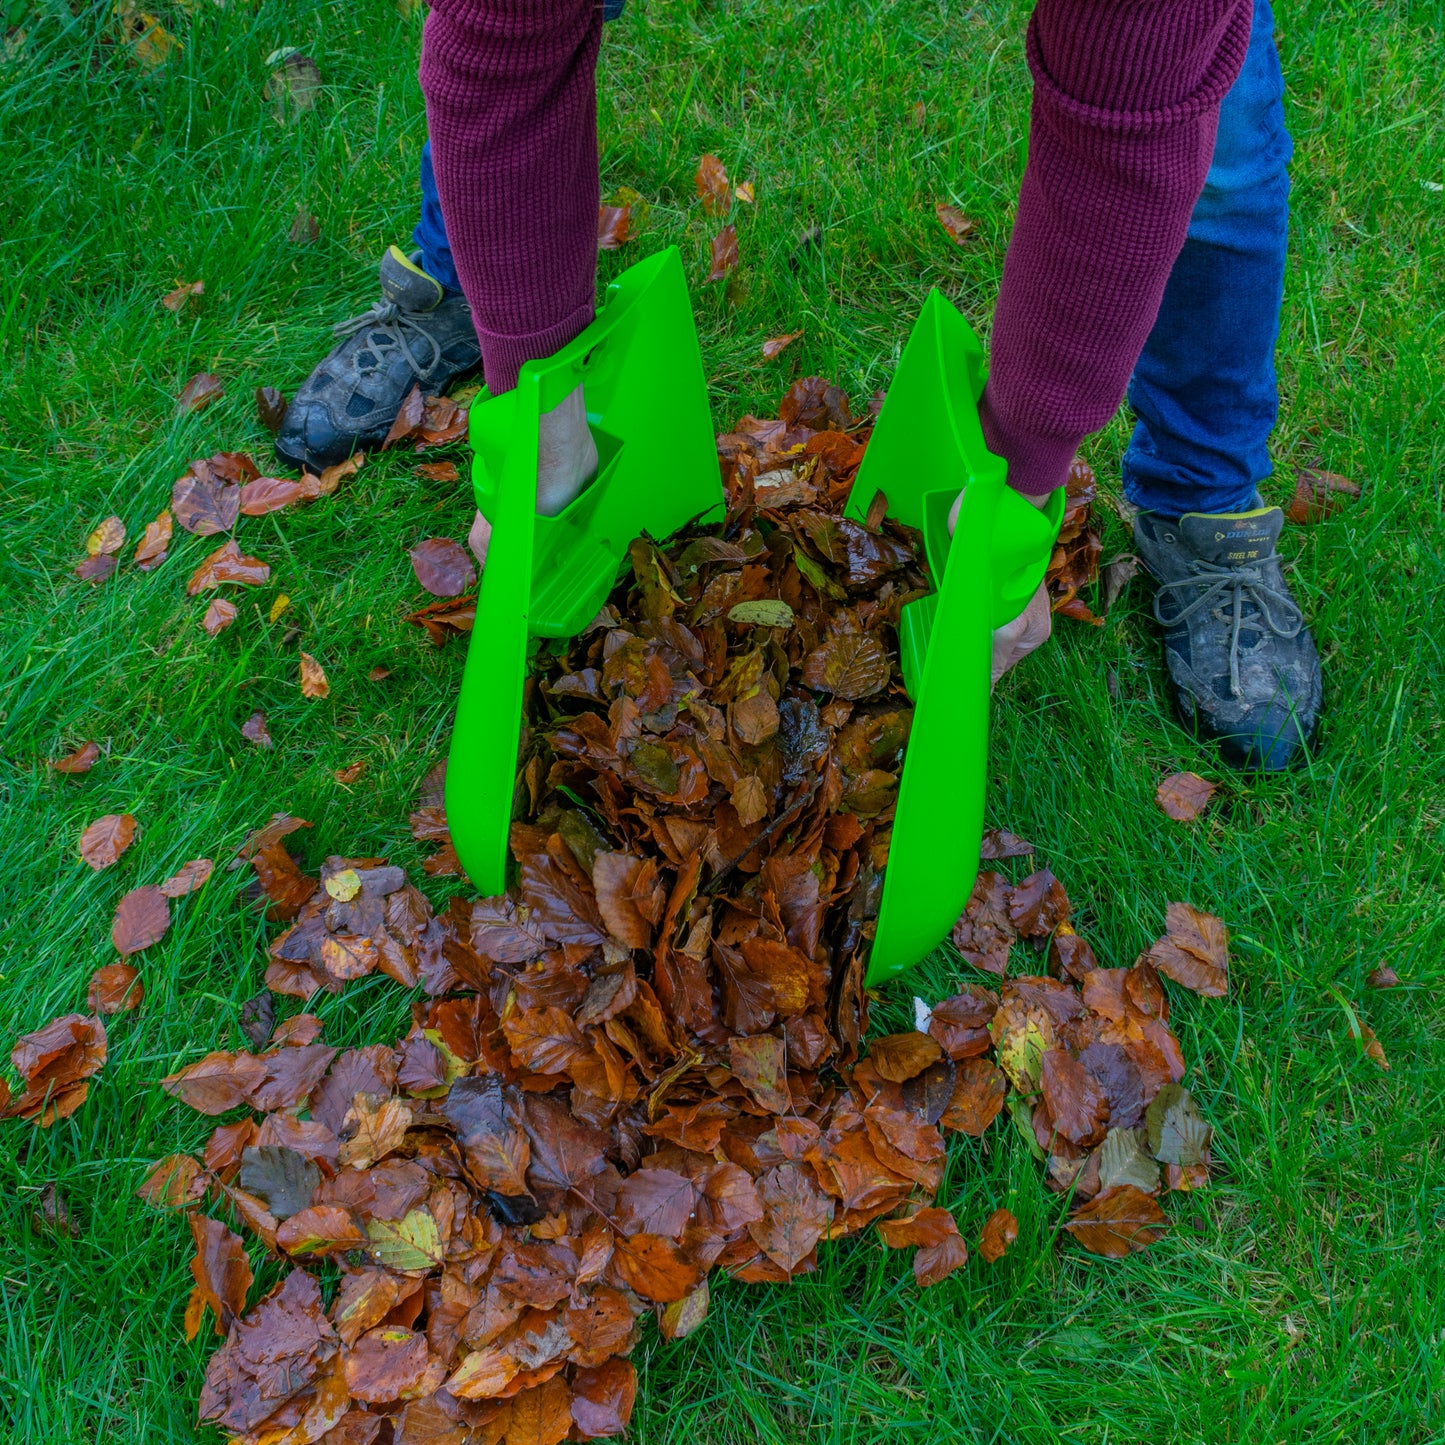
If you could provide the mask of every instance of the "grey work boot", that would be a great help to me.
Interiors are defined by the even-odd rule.
[[[1321,708],[1322,682],[1318,654],[1299,607],[1289,593],[1275,549],[1284,521],[1279,508],[1264,507],[1236,514],[1188,513],[1176,520],[1141,511],[1134,520],[1135,550],[1157,583],[1153,614],[1163,627],[1165,656],[1175,701],[1184,724],[1200,736],[1215,740],[1225,761],[1237,767],[1275,771],[1302,761],[1312,740]]]
[[[413,386],[419,382],[425,393],[438,393],[480,364],[480,352],[468,305],[460,293],[449,291],[393,245],[382,258],[380,269],[382,299],[362,315],[337,325],[333,331],[344,338],[317,366],[290,404],[274,446],[279,459],[295,467],[316,471],[381,444]]]

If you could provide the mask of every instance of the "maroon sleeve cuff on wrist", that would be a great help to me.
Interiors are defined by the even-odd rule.
[[[1065,484],[1069,468],[1083,436],[1060,438],[1036,434],[1009,424],[995,410],[989,388],[985,387],[979,408],[984,437],[989,449],[1008,463],[1007,485],[1024,495],[1033,497],[1044,496]]]

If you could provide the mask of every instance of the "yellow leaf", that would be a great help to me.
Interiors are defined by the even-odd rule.
[[[290,597],[282,592],[274,599],[268,614],[268,621],[274,623],[286,610],[290,604]]]

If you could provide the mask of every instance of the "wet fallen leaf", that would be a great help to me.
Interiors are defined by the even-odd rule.
[[[254,1277],[247,1260],[242,1239],[220,1222],[194,1212],[189,1218],[196,1251],[189,1267],[195,1283],[185,1311],[185,1331],[188,1339],[194,1339],[199,1331],[206,1309],[213,1311],[215,1334],[225,1337],[232,1324],[244,1311],[246,1296]]]
[[[162,306],[172,313],[179,313],[188,302],[203,295],[205,288],[202,279],[188,283],[182,282],[160,299]]]
[[[94,870],[99,871],[112,866],[131,844],[135,836],[136,822],[134,816],[127,814],[107,814],[91,823],[80,835],[78,847],[81,858]]]
[[[264,713],[258,710],[250,715],[240,727],[241,735],[249,741],[264,749],[272,747],[273,743],[266,725]]]
[[[978,1248],[978,1252],[985,1261],[991,1264],[996,1263],[1017,1239],[1019,1228],[1017,1219],[1008,1209],[1000,1207],[991,1214],[983,1227]]]
[[[146,885],[127,892],[118,903],[110,934],[117,950],[125,957],[139,952],[157,942],[167,931],[170,921],[169,906],[166,896],[158,886]]]
[[[456,464],[449,461],[438,462],[417,464],[412,470],[413,474],[424,480],[449,483],[460,481],[460,474]]]
[[[1159,971],[1185,987],[1207,997],[1223,997],[1228,990],[1228,933],[1221,919],[1197,910],[1187,903],[1171,902],[1166,905],[1166,935],[1157,941],[1149,951],[1148,958]]]
[[[289,596],[283,593],[278,593],[268,610],[267,617],[268,622],[274,624],[288,609],[291,600]]]
[[[310,699],[325,699],[329,694],[330,688],[325,672],[317,660],[304,651],[299,654],[300,686],[302,695]]]
[[[80,579],[95,584],[106,580],[115,573],[118,563],[114,554],[98,554],[93,556],[88,556],[77,565],[75,572]]]
[[[270,578],[270,566],[257,558],[242,554],[234,538],[228,538],[226,542],[205,558],[193,573],[187,584],[187,595],[193,596],[225,583],[238,583],[254,586],[264,585]]]
[[[725,279],[737,266],[739,259],[739,252],[736,231],[734,225],[726,225],[711,241],[711,268],[706,280],[712,282]]]
[[[153,1207],[162,1209],[185,1210],[199,1203],[204,1199],[207,1187],[206,1173],[201,1164],[193,1155],[181,1153],[167,1156],[152,1166],[136,1191],[137,1196]]]
[[[872,633],[843,633],[830,638],[807,656],[802,671],[802,680],[805,686],[850,700],[857,700],[877,694],[887,687],[890,675],[888,658],[879,640]]]
[[[272,477],[258,477],[246,482],[241,489],[239,503],[240,514],[248,516],[261,516],[293,506],[304,500],[308,500],[307,490],[301,482],[289,479]]]
[[[935,213],[938,220],[955,244],[961,245],[972,238],[977,229],[977,223],[953,206],[941,202],[935,204]]]
[[[178,398],[178,410],[182,412],[198,412],[223,395],[223,384],[218,376],[212,373],[200,372],[191,377],[182,389]]]
[[[237,607],[227,599],[218,597],[211,600],[201,622],[202,629],[210,636],[216,636],[233,622],[237,614]]]
[[[1289,521],[1296,525],[1310,525],[1329,518],[1362,494],[1359,485],[1338,474],[1309,468],[1302,468],[1298,471],[1295,490],[1285,512]]]
[[[172,512],[164,509],[156,519],[147,524],[144,534],[137,544],[134,555],[134,561],[140,571],[147,572],[153,570],[164,561],[173,532]]]
[[[299,205],[287,236],[290,243],[296,245],[313,245],[319,240],[320,230],[318,221],[305,205]]]
[[[880,1237],[891,1248],[918,1246],[913,1265],[916,1281],[922,1288],[936,1284],[967,1262],[967,1251],[952,1214],[941,1208],[926,1207],[902,1218],[879,1221],[878,1229]]]
[[[51,765],[54,771],[69,775],[82,775],[89,772],[100,755],[99,746],[93,742],[85,742],[70,753],[54,761]]]
[[[86,542],[86,551],[91,556],[118,552],[126,538],[126,528],[120,518],[112,516],[103,520],[89,535]]]
[[[980,859],[987,861],[994,861],[1017,857],[1030,856],[1035,851],[1033,844],[1005,830],[992,829],[984,833],[980,848]]]
[[[723,163],[713,154],[704,154],[700,160],[695,177],[695,189],[703,204],[704,211],[710,215],[726,216],[732,204],[732,191]]]
[[[258,421],[273,436],[278,433],[284,423],[288,407],[287,399],[277,388],[270,386],[260,386],[255,389],[254,396]]]
[[[599,206],[598,229],[598,250],[616,250],[630,239],[629,227],[631,216],[631,207],[626,205],[612,206],[604,204]]]
[[[1204,812],[1216,790],[1216,785],[1191,772],[1183,772],[1167,776],[1156,789],[1156,800],[1164,813],[1174,821],[1187,822],[1195,820]]]
[[[1088,1251],[1110,1258],[1124,1258],[1147,1247],[1158,1240],[1169,1227],[1169,1221],[1156,1201],[1132,1185],[1124,1184],[1100,1192],[1094,1199],[1083,1205],[1063,1227]]]
[[[1100,574],[1101,582],[1101,609],[1106,616],[1140,568],[1139,558],[1132,554],[1119,554],[1102,566]]]
[[[356,782],[366,770],[367,764],[365,760],[360,760],[336,770],[333,775],[337,782],[346,785]]]
[[[423,540],[412,547],[409,553],[413,570],[419,584],[434,596],[447,598],[456,597],[476,584],[476,570],[469,555],[454,539],[435,537]]]
[[[93,1013],[105,1015],[137,1009],[143,1000],[145,990],[139,981],[138,972],[130,963],[118,962],[100,968],[93,973],[88,985],[87,1006]]]
[[[1381,965],[1370,971],[1366,980],[1368,986],[1379,989],[1388,989],[1400,985],[1400,978],[1392,966],[1388,965]]]
[[[773,336],[764,341],[761,350],[763,361],[769,361],[774,359],[805,334],[800,330],[795,332]]]
[[[161,892],[168,898],[173,899],[185,896],[201,887],[211,876],[213,869],[212,859],[202,858],[189,861],[176,873],[159,885]]]
[[[82,1229],[66,1198],[60,1193],[54,1182],[47,1182],[41,1189],[39,1197],[30,1214],[31,1227],[34,1232],[72,1239],[81,1237]]]

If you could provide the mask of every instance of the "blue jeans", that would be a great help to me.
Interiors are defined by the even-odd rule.
[[[422,199],[420,216],[413,233],[413,244],[421,252],[421,266],[448,290],[460,292],[461,288],[447,235],[431,162],[430,145],[428,140],[423,147],[420,168],[420,183]],[[622,14],[626,0],[602,0],[603,22],[615,20]]]
[[[1187,241],[1172,270],[1154,326],[1131,379],[1128,398],[1137,420],[1123,463],[1124,493],[1135,506],[1175,518],[1185,512],[1235,512],[1257,505],[1256,487],[1272,471],[1267,444],[1278,410],[1274,361],[1285,267],[1291,146],[1282,111],[1283,81],[1268,0],[1255,0],[1251,40],[1241,73],[1222,104],[1214,158],[1190,224]]]

